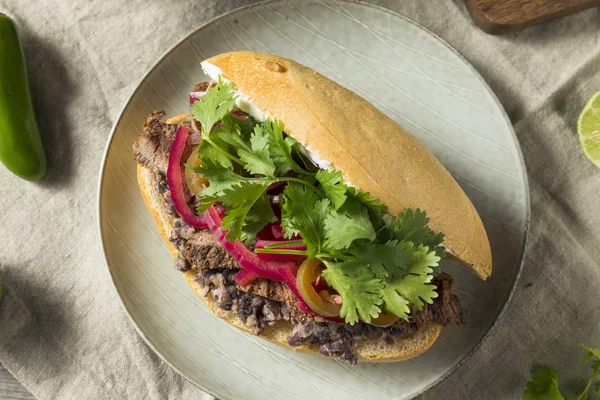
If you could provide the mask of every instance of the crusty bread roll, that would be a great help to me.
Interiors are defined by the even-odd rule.
[[[375,361],[380,362],[393,362],[413,358],[427,350],[436,340],[442,327],[436,323],[423,328],[415,335],[407,339],[396,339],[395,345],[387,345],[377,338],[368,340],[362,340],[355,343],[353,350],[361,362]],[[152,172],[147,168],[138,164],[137,171],[137,177],[144,200],[154,219],[156,224],[172,255],[176,258],[178,251],[169,240],[170,233],[173,228],[174,217],[166,212],[167,206],[164,199],[159,193],[152,180]],[[253,333],[234,312],[221,310],[215,303],[209,293],[208,297],[202,297],[202,286],[195,278],[195,270],[189,270],[184,275],[187,282],[202,302],[216,315],[236,327],[247,332]],[[265,328],[260,337],[287,348],[298,351],[317,354],[317,345],[307,345],[292,347],[288,345],[286,339],[291,333],[293,328],[292,324],[286,321],[279,321],[276,326]]]
[[[235,89],[268,115],[282,122],[286,133],[343,173],[346,180],[361,190],[369,192],[388,206],[392,214],[397,215],[406,208],[419,208],[427,212],[432,230],[445,233],[444,244],[451,254],[471,267],[480,278],[486,279],[492,272],[492,260],[489,242],[481,219],[469,199],[450,174],[426,147],[395,122],[358,95],[328,79],[313,70],[295,62],[275,55],[251,52],[234,52],[221,54],[204,61],[202,65],[211,78],[216,79],[218,74],[233,83]]]

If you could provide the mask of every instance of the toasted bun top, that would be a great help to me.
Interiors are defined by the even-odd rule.
[[[269,54],[250,52],[233,52],[218,55],[202,62],[205,71],[216,71],[233,83],[234,87],[268,115],[282,122],[286,132],[344,174],[346,180],[359,189],[366,191],[386,204],[393,215],[397,215],[406,208],[419,208],[427,212],[432,230],[445,233],[444,244],[452,254],[471,267],[484,280],[491,274],[492,266],[490,245],[480,217],[466,195],[450,174],[427,148],[398,124],[361,97],[309,68],[288,59]]]

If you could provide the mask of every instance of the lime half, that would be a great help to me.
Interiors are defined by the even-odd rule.
[[[585,106],[580,115],[578,121],[578,136],[581,147],[586,156],[596,167],[600,168],[600,91],[597,91],[590,99]]]

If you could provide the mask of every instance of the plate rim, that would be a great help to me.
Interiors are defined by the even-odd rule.
[[[494,92],[480,73],[466,58],[444,39],[419,23],[399,13],[381,6],[364,2],[360,0],[332,0],[336,2],[352,3],[372,8],[391,15],[408,23],[436,39],[461,60],[475,77],[483,84],[487,93],[501,112],[501,116],[508,127],[518,154],[518,160],[522,170],[522,177],[525,193],[525,223],[522,241],[520,245],[518,267],[510,288],[498,313],[489,328],[474,346],[450,369],[408,399],[413,399],[424,394],[446,380],[463,366],[482,346],[489,338],[503,317],[514,295],[522,272],[529,243],[531,215],[530,190],[526,164],[520,143],[516,134],[512,123],[504,107]],[[186,34],[163,53],[159,57],[139,80],[123,105],[112,126],[103,152],[98,177],[96,196],[96,226],[105,266],[108,271],[112,285],[119,299],[119,303],[137,332],[149,348],[171,368],[196,387],[216,398],[223,399],[228,399],[210,390],[179,368],[149,339],[136,322],[124,301],[123,296],[116,283],[115,277],[110,267],[105,244],[103,239],[101,198],[107,158],[117,128],[127,108],[142,85],[169,54],[198,32],[230,15],[241,11],[274,3],[286,3],[288,0],[264,0],[239,7],[214,17]]]

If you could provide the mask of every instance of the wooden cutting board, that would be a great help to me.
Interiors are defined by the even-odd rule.
[[[588,8],[600,6],[600,0],[465,0],[468,8],[474,20],[484,31],[494,34],[502,34],[516,31]]]

